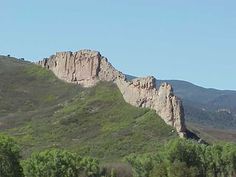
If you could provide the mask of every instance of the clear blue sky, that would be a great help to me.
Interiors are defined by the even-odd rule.
[[[186,80],[205,87],[212,87],[222,89],[236,89],[236,0],[83,0],[38,0],[1,0],[0,21],[0,54],[10,54],[17,57],[23,57],[29,60],[35,61],[53,54],[57,51],[64,51],[68,50],[75,51],[86,48],[97,50],[107,57],[115,67],[123,72],[138,76],[153,75],[160,79],[179,79]]]

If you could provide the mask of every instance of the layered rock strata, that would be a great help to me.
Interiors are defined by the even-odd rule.
[[[87,50],[83,50],[76,52],[59,52],[54,55],[39,62],[38,63],[39,65],[52,71],[58,78],[70,83],[74,83],[79,84],[85,87],[90,87],[96,85],[100,81],[112,81],[117,85],[121,92],[126,102],[138,107],[150,108],[156,111],[167,124],[173,126],[181,137],[184,137],[186,133],[186,129],[184,117],[184,111],[181,100],[174,95],[172,86],[166,83],[162,84],[158,90],[156,87],[156,79],[153,77],[137,78],[130,81],[127,80],[125,75],[117,70],[110,64],[106,58],[102,56],[99,52],[95,51]]]

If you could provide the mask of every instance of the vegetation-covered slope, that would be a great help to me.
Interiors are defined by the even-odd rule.
[[[17,60],[12,58],[0,57],[0,130],[16,137],[18,141],[23,148],[23,155],[27,156],[33,151],[54,147],[63,148],[67,148],[77,152],[82,155],[88,155],[105,160],[117,160],[131,153],[136,152],[140,153],[156,151],[157,147],[162,143],[172,138],[177,136],[174,130],[165,124],[163,120],[155,114],[155,112],[148,109],[142,109],[131,106],[124,101],[121,94],[116,86],[111,83],[101,83],[92,88],[85,89],[60,81],[50,72],[30,63]]]

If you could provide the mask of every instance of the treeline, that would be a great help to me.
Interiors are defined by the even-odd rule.
[[[114,171],[108,171],[104,168],[100,167],[98,160],[88,157],[82,157],[74,153],[64,150],[56,149],[46,150],[42,152],[37,153],[33,153],[28,159],[20,161],[20,147],[16,144],[14,140],[8,136],[0,135],[0,177],[114,177]]]
[[[133,175],[136,177],[236,177],[236,144],[229,143],[210,145],[199,144],[195,142],[188,140],[181,139],[177,139],[169,142],[165,145],[159,149],[157,149],[157,153],[155,155],[151,154],[141,155],[131,155],[125,158],[133,167]]]
[[[192,141],[181,139],[171,140],[171,141],[159,148],[154,153],[141,155],[132,154],[124,158],[124,161],[132,166],[133,177],[234,177],[236,174],[236,145],[229,143],[212,145],[210,146],[196,143]],[[99,161],[90,157],[82,157],[77,154],[65,150],[55,149],[47,150],[37,153],[33,153],[27,160],[21,160],[20,153],[20,148],[13,139],[7,136],[0,135],[0,176],[3,177],[123,177],[127,177],[127,173],[125,174],[125,169],[118,171],[116,169],[101,167]]]

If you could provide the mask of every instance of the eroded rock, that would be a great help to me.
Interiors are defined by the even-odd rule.
[[[45,68],[50,69],[58,78],[63,80],[67,82],[79,84],[85,87],[90,87],[96,85],[97,82],[102,81],[112,81],[117,85],[121,92],[126,102],[138,107],[142,107],[154,109],[168,125],[175,127],[180,136],[184,137],[186,133],[186,129],[184,117],[184,111],[181,100],[174,95],[172,86],[166,83],[162,84],[158,90],[156,87],[156,79],[151,76],[143,78],[137,78],[130,81],[127,80],[124,74],[118,71],[110,64],[106,58],[102,56],[99,52],[95,51],[87,50],[83,50],[76,52],[59,52],[49,58],[43,60],[37,63]]]

